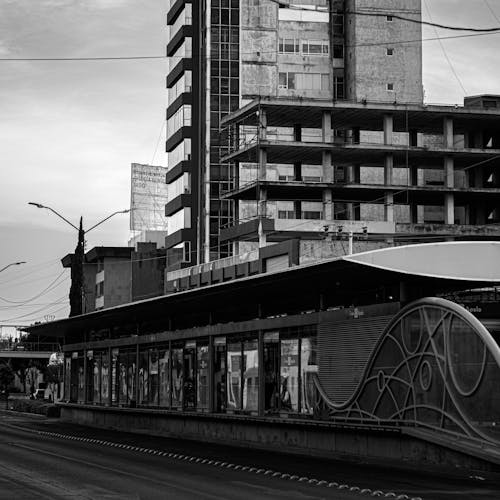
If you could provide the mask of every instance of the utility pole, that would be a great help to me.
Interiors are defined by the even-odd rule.
[[[40,208],[47,209],[78,231],[78,241],[71,262],[71,284],[69,296],[70,304],[70,317],[80,315],[84,313],[85,290],[84,273],[85,247],[85,235],[95,228],[108,220],[115,215],[120,214],[129,213],[130,209],[114,212],[97,223],[87,230],[83,230],[83,217],[80,217],[79,227],[76,226],[67,219],[52,208],[36,202],[30,202],[27,204]]]

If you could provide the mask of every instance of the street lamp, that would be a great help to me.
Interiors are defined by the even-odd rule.
[[[78,242],[75,250],[74,257],[71,262],[71,285],[69,297],[70,301],[70,316],[82,315],[83,311],[84,285],[84,272],[83,272],[85,245],[85,234],[94,229],[114,216],[118,214],[125,214],[130,212],[130,209],[114,212],[97,223],[85,231],[83,228],[83,218],[80,217],[79,228],[51,207],[35,202],[29,202],[27,204],[40,208],[49,210],[76,230],[78,231]]]
[[[21,262],[14,262],[7,265],[0,269],[0,273],[1,272],[12,266],[17,265],[25,264],[27,262],[23,261],[19,261]]]

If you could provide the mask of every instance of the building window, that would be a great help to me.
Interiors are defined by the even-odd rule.
[[[291,54],[300,53],[300,47],[299,40],[292,38],[279,38],[279,53]]]
[[[388,83],[387,86],[387,91],[394,91],[394,84],[392,83]]]
[[[330,90],[330,75],[327,73],[303,73],[281,72],[279,74],[279,89],[286,89],[309,90]]]
[[[327,56],[329,53],[329,42],[325,40],[301,40],[302,52],[303,55],[312,56]]]
[[[338,59],[342,59],[344,56],[344,46],[340,44],[334,44],[333,47],[333,58]]]
[[[394,53],[394,49],[392,48],[387,48],[387,52],[386,52],[388,56],[392,56]]]
[[[333,15],[332,19],[333,33],[336,35],[343,35],[344,33],[344,15],[340,13],[338,13]]]
[[[295,73],[291,72],[280,72],[279,75],[279,88],[286,89],[295,89]]]
[[[343,99],[345,98],[345,94],[344,77],[342,76],[334,76],[334,88],[333,86],[334,94],[334,99]]]

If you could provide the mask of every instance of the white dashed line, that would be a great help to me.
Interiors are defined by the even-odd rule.
[[[88,438],[49,432],[45,431],[37,431],[38,435],[73,440],[134,451],[181,460],[252,473],[305,483],[312,485],[338,489],[375,497],[393,498],[397,500],[424,500],[420,497],[410,497],[405,494],[398,495],[393,492],[384,492],[380,490],[372,490],[368,488],[361,489],[360,487],[321,480],[278,472],[268,469],[238,465],[227,462],[217,461],[184,455],[171,452],[164,452],[157,450],[146,448]]]

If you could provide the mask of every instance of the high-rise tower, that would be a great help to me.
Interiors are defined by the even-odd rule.
[[[228,148],[227,136],[220,131],[220,120],[229,112],[260,96],[295,98],[345,99],[357,101],[422,102],[420,0],[302,0],[296,2],[285,0],[171,0],[167,17],[169,33],[167,51],[169,59],[167,125],[167,150],[169,203],[165,205],[170,227],[166,242],[169,268],[199,263],[231,255],[231,244],[220,242],[219,234],[235,217],[244,218],[246,209],[243,205],[239,214],[234,214],[234,201],[221,198],[221,194],[235,187],[236,179],[241,185],[241,176],[251,176],[256,165],[241,165],[238,173],[231,163],[220,163]],[[278,177],[286,177],[293,165],[274,165]],[[304,165],[302,175],[315,177],[314,169]],[[294,132],[276,130],[277,135]],[[316,208],[312,205],[305,210],[311,213]]]

